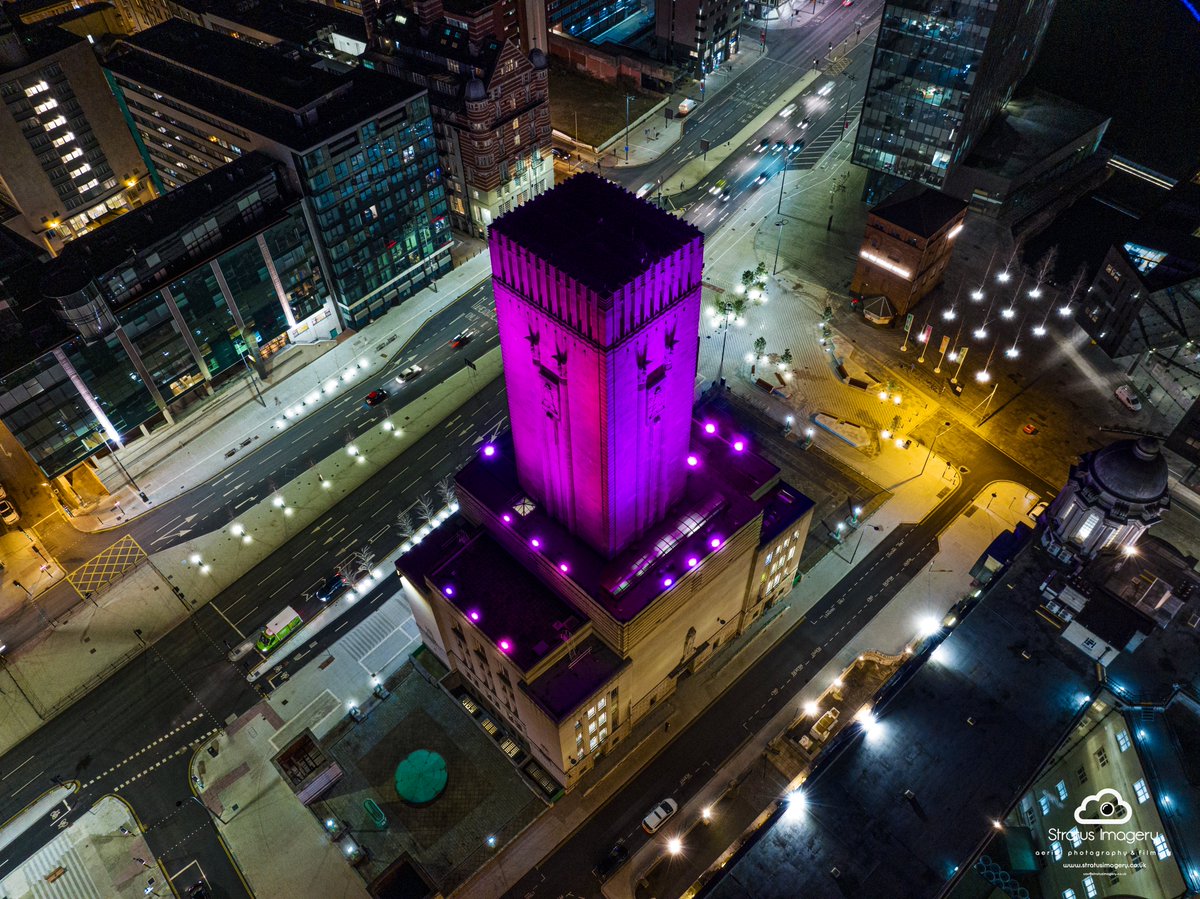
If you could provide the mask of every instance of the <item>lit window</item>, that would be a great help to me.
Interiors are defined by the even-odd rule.
[[[606,707],[607,701],[605,697],[601,697],[597,703],[597,708],[602,710]]]
[[[587,712],[587,717],[590,718],[594,717],[596,713],[596,707],[594,706],[589,708]]]
[[[1039,805],[1043,816],[1049,815],[1050,809],[1050,802],[1047,796],[1044,795],[1039,798]]]
[[[47,90],[48,86],[45,81],[40,81],[32,86],[25,89],[25,93],[27,97],[31,97],[39,93]]]
[[[601,713],[598,718],[598,723],[603,726],[607,720],[607,713]]]
[[[599,741],[598,741],[597,737],[592,736],[589,742],[589,751],[594,750],[597,746]]]
[[[1125,752],[1130,748],[1131,742],[1127,732],[1123,731],[1119,731],[1116,735],[1117,744],[1121,752]]]
[[[1070,888],[1065,888],[1062,893],[1062,899],[1076,899],[1076,893],[1074,889]]]
[[[1087,899],[1095,899],[1098,895],[1098,889],[1092,876],[1087,876],[1083,878],[1083,885]]]
[[[1052,856],[1054,860],[1061,860],[1063,856],[1063,849],[1061,841],[1053,841],[1050,847]]]
[[[1150,794],[1144,779],[1140,779],[1133,784],[1134,788],[1135,794],[1139,803],[1144,803],[1148,801],[1150,797]]]
[[[1076,532],[1074,539],[1081,544],[1085,542],[1102,518],[1098,512],[1092,511],[1088,515],[1082,524]]]
[[[1078,828],[1079,827],[1074,827],[1068,832],[1068,836],[1074,848],[1078,848],[1082,842],[1082,837]]]
[[[1153,836],[1152,840],[1156,855],[1159,860],[1164,860],[1172,855],[1164,833],[1159,833]]]
[[[65,164],[81,156],[83,152],[80,148],[76,148],[66,155],[61,157],[61,161]]]
[[[66,124],[66,120],[64,116],[60,115],[43,124],[44,131],[49,131]]]
[[[98,179],[92,178],[91,180],[77,188],[78,192],[82,194],[95,187],[99,184]]]
[[[71,171],[70,174],[72,178],[76,178],[92,170],[89,163],[83,163],[80,167]]]
[[[1057,783],[1056,787],[1060,800],[1066,801],[1068,797],[1068,793],[1065,781],[1061,780]]]
[[[608,734],[608,730],[606,728],[602,728],[599,734],[599,738],[601,741],[605,740]]]
[[[74,140],[74,133],[68,131],[59,137],[52,140],[52,145],[57,148],[62,146]]]
[[[597,727],[596,723],[593,721],[589,722],[588,729],[588,734],[595,734]]]
[[[44,102],[35,106],[34,109],[37,114],[43,113],[57,107],[58,103],[56,99],[50,98]]]

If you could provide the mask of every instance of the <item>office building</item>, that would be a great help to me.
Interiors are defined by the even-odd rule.
[[[362,16],[305,0],[182,0],[166,0],[174,17],[198,26],[263,47],[279,47],[284,50],[298,48],[347,63],[353,63],[365,51],[367,44],[366,26]]]
[[[901,0],[884,5],[852,160],[884,177],[873,178],[885,196],[904,179],[940,188],[951,171],[968,155],[975,143],[1032,65],[1054,6],[1053,0],[968,0],[952,5],[926,0]]]
[[[370,64],[420,89],[427,88],[449,211],[455,228],[485,238],[492,220],[550,188],[554,183],[548,86],[548,62],[540,49],[524,54],[515,40],[484,34],[477,40],[448,17],[439,23],[423,24],[414,19],[380,26],[379,50],[369,54]]]
[[[744,4],[739,0],[655,0],[655,29],[654,38],[657,56],[696,74],[712,72],[738,51]]]
[[[62,477],[65,488],[84,460],[174,420],[174,415],[230,379],[259,380],[267,370],[266,360],[293,340],[337,331],[335,313],[324,283],[299,198],[291,192],[280,165],[262,153],[254,153],[170,193],[67,245],[61,255],[40,268],[38,297],[25,284],[16,311],[22,343],[7,346],[0,386],[0,419],[50,479]]]
[[[868,213],[865,235],[850,289],[851,296],[867,302],[869,314],[877,321],[907,314],[919,301],[940,283],[965,219],[967,203],[938,191],[914,187],[893,194]],[[876,315],[877,306],[870,301],[883,296],[891,307],[886,315]]]
[[[0,190],[0,215],[14,233],[57,252],[63,244],[153,197],[144,162],[126,128],[89,43],[85,39],[58,28],[14,25],[0,8]]]
[[[673,692],[680,677],[703,666],[792,587],[812,514],[813,502],[779,479],[778,469],[754,453],[734,422],[705,408],[693,411],[703,253],[702,232],[597,176],[583,173],[494,222],[489,243],[512,431],[490,443],[456,477],[459,512],[403,554],[397,565],[425,643],[452,671],[450,686],[469,702],[487,708],[532,760],[531,777],[568,788]]]
[[[380,73],[358,68],[341,71],[303,53],[285,54],[174,20],[117,43],[104,62],[127,118],[165,188],[174,188],[258,148],[283,164],[317,240],[317,256],[344,327],[361,327],[450,269],[450,224],[426,93]]]
[[[589,41],[641,10],[642,4],[636,0],[546,0],[546,20],[550,30],[582,40]]]
[[[171,15],[165,0],[103,0],[99,2],[82,3],[78,0],[11,0],[3,5],[12,18],[26,24],[37,22],[67,26],[64,21],[75,16],[96,17],[93,22],[107,26],[106,32],[116,34],[132,34],[148,28],[167,20]],[[106,31],[92,31],[97,37]]]

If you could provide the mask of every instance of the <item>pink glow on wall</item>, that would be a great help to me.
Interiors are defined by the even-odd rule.
[[[503,521],[507,524],[512,522],[512,518],[511,514],[505,513],[501,516]]]
[[[500,651],[506,654],[510,654],[513,648],[513,644],[511,640],[507,638],[501,638],[497,644]]]
[[[710,541],[710,547],[714,549],[718,549],[721,545],[722,541],[719,537],[713,537]]]
[[[480,621],[481,615],[478,610],[472,610],[468,612],[468,616],[471,621],[476,623]]]
[[[444,594],[448,597],[453,596],[455,591],[452,585],[446,585],[443,589]]]
[[[534,549],[540,548],[541,542],[539,538],[535,537],[530,540],[530,544]]]
[[[518,479],[541,508],[604,555],[612,557],[659,520],[684,493],[688,470],[676,461],[688,455],[698,347],[704,239],[698,233],[662,259],[647,259],[647,269],[637,279],[604,296],[496,230],[489,241],[497,317]],[[647,208],[647,217],[660,214]]]
[[[559,564],[560,571],[564,573],[568,573],[570,569],[567,563],[564,562]]]
[[[732,445],[734,450],[739,453],[744,451],[745,447],[745,442],[740,439],[734,441]]]
[[[671,577],[665,577],[662,581],[662,585],[664,588],[668,588],[672,586],[674,582]]]
[[[693,568],[697,566],[699,561],[698,558],[693,556],[688,558],[687,562],[688,568]]]

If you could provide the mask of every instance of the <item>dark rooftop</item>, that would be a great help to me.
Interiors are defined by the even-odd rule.
[[[567,275],[603,295],[618,290],[661,259],[703,235],[699,229],[600,176],[586,172],[577,175],[495,220],[490,229],[526,248]]]
[[[760,546],[769,543],[802,518],[815,505],[812,500],[785,482],[780,481],[768,493],[764,510]]]
[[[0,337],[0,379],[49,350],[68,340],[74,333],[63,324],[37,287],[43,261],[49,254],[0,226]]]
[[[82,37],[74,34],[63,29],[39,23],[29,26],[20,25],[17,16],[10,13],[10,21],[15,23],[14,28],[20,37],[21,45],[30,58],[11,66],[0,61],[0,74],[18,70],[84,41]],[[0,26],[5,21],[0,17]],[[7,2],[2,5],[7,8]]]
[[[212,113],[254,133],[261,134],[298,152],[410,100],[419,91],[390,76],[357,67],[340,74],[314,65],[322,60],[260,47],[177,20],[173,19],[116,43],[104,65],[117,74]]]
[[[967,209],[967,204],[963,201],[934,189],[913,187],[902,189],[870,210],[870,214],[885,220],[907,231],[925,238],[930,238],[942,229],[952,220]]]
[[[472,625],[509,656],[522,671],[527,672],[560,647],[566,635],[575,635],[587,622],[584,616],[557,596],[523,567],[485,532],[479,531],[466,538],[465,542],[429,574],[430,580]]]
[[[571,716],[586,701],[592,697],[628,663],[611,650],[595,635],[591,634],[571,653],[563,656],[533,682],[521,684],[521,688],[543,709],[554,722],[559,723]]]
[[[180,230],[206,216],[208,211],[242,193],[279,164],[261,152],[253,152],[203,176],[111,221],[104,226],[66,244],[59,256],[46,265],[41,283],[42,291],[49,297],[63,296],[83,288],[91,278],[104,275],[167,238],[176,237]],[[246,224],[246,234],[265,228],[273,219],[273,210],[269,208]],[[242,234],[226,234],[223,229],[222,236],[227,243],[242,239]],[[189,268],[194,267],[198,260],[189,253],[182,261]],[[206,250],[206,257],[219,253],[223,243]]]
[[[249,29],[300,46],[306,46],[316,40],[320,31],[331,28],[335,33],[366,41],[366,25],[363,17],[329,6],[303,0],[207,0],[181,0],[181,5],[198,14],[207,14],[215,18],[243,25]]]
[[[1131,639],[1138,633],[1148,635],[1155,629],[1154,621],[1131,606],[1103,591],[1088,590],[1089,599],[1081,611],[1075,614],[1074,621],[1101,637],[1104,641],[1120,650],[1124,650]]]
[[[1082,712],[1093,685],[1091,663],[1036,614],[1038,586],[1050,562],[1032,547],[1020,556],[909,681],[884,707],[876,709],[878,727],[870,737],[857,739],[804,786],[807,813],[800,820],[775,819],[704,895],[721,899],[827,899],[851,896],[923,899],[938,895],[958,868],[965,868],[993,829],[991,819],[1003,816]],[[905,790],[913,791],[914,802],[905,801]]]

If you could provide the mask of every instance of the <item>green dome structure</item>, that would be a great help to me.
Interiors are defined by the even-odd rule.
[[[413,752],[398,764],[395,773],[395,789],[400,798],[411,805],[418,806],[426,805],[434,800],[444,791],[447,781],[447,768],[444,760],[438,753],[429,750],[421,749]]]

